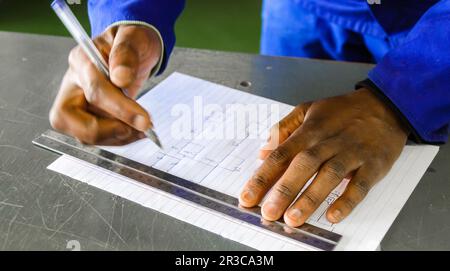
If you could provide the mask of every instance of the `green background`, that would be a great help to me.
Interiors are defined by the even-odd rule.
[[[260,21],[261,0],[187,0],[185,9],[176,24],[177,46],[201,48],[218,50],[257,53],[259,49]],[[69,35],[51,9],[49,0],[0,0],[0,31],[9,31],[56,35]],[[86,5],[87,0],[82,0],[80,5],[71,5],[72,9],[88,31],[89,28]]]

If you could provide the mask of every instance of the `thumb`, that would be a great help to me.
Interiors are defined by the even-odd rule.
[[[110,78],[113,84],[120,88],[127,88],[133,85],[138,76],[139,64],[140,64],[139,57],[138,44],[136,44],[138,41],[133,33],[134,32],[124,31],[124,27],[119,27],[110,53],[109,62]]]

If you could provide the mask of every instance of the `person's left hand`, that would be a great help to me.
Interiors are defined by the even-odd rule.
[[[392,110],[367,89],[360,89],[348,94],[299,105],[287,116],[272,128],[267,147],[262,150],[260,155],[264,162],[244,187],[240,195],[240,205],[244,207],[253,207],[259,204],[267,192],[268,194],[262,205],[262,216],[267,220],[274,221],[283,217],[288,226],[296,227],[302,225],[320,205],[334,188],[347,176],[352,176],[343,194],[328,208],[327,219],[334,224],[342,221],[363,199],[374,184],[386,175],[400,154],[406,142],[409,132]],[[296,199],[302,188],[315,173],[318,173],[308,188]]]

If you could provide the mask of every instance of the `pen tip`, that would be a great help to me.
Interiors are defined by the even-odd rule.
[[[161,149],[163,149],[163,147],[156,133],[155,133],[151,128],[147,130],[144,134]]]

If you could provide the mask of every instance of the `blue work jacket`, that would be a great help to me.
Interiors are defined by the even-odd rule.
[[[281,0],[263,0],[262,20],[261,54],[272,55],[306,57],[378,63],[368,74],[367,85],[383,96],[394,109],[399,112],[418,138],[424,142],[441,143],[446,141],[449,133],[450,113],[450,0]],[[93,37],[99,34],[110,25],[119,21],[141,21],[151,24],[160,31],[165,48],[161,72],[166,65],[175,42],[174,24],[184,7],[185,1],[181,0],[90,0],[88,5]]]

